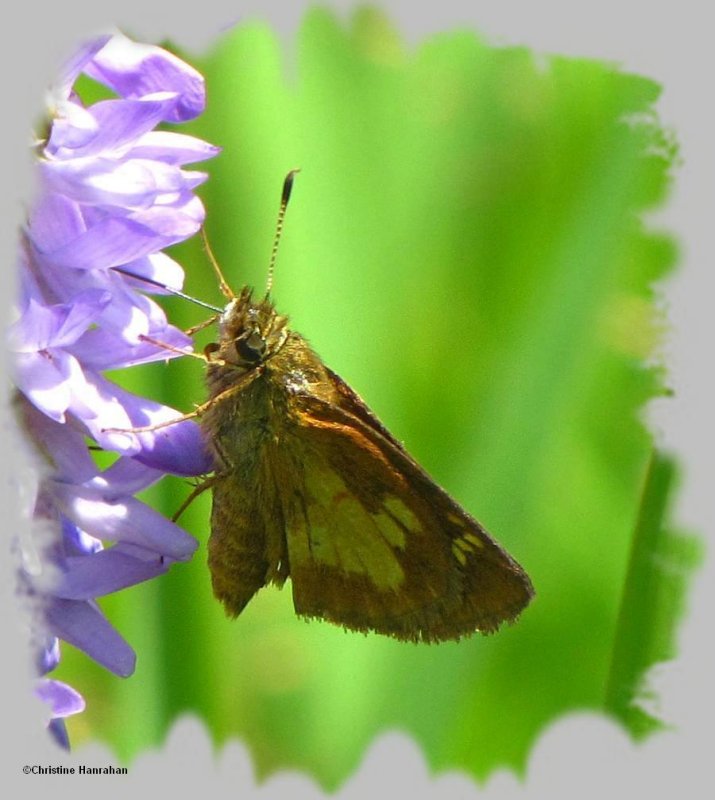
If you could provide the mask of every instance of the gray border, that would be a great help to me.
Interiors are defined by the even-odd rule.
[[[715,207],[711,76],[713,72],[710,17],[702,0],[686,0],[657,8],[643,0],[600,0],[599,4],[565,0],[502,0],[488,3],[447,0],[426,7],[404,0],[385,0],[379,5],[390,12],[402,33],[414,42],[427,34],[464,25],[481,30],[494,42],[525,44],[537,51],[606,58],[660,81],[666,89],[659,105],[663,119],[676,129],[685,161],[668,208],[655,216],[652,223],[673,230],[682,242],[681,270],[667,287],[667,303],[674,330],[667,350],[676,398],[653,408],[650,415],[665,444],[677,452],[688,469],[676,511],[679,521],[696,530],[712,531],[710,483],[715,472],[709,420],[712,404],[707,341],[714,340],[710,311],[713,283],[707,272],[714,252],[706,213]],[[680,657],[658,673],[664,715],[676,724],[678,732],[657,737],[635,748],[614,726],[591,715],[576,715],[553,726],[534,750],[524,792],[509,774],[496,774],[482,792],[492,797],[598,797],[608,792],[623,796],[637,789],[640,795],[665,796],[711,784],[707,744],[711,739],[713,657],[711,623],[705,610],[715,608],[711,558],[696,580],[687,621],[680,632]],[[2,271],[2,296],[7,298],[14,268],[14,232],[23,212],[16,199],[29,197],[29,167],[18,155],[25,152],[29,123],[39,109],[45,80],[81,36],[116,25],[149,42],[168,36],[199,52],[220,29],[248,17],[261,16],[287,37],[292,35],[307,4],[303,2],[204,0],[197,6],[166,0],[126,0],[121,5],[91,0],[67,0],[60,4],[22,4],[3,27],[6,41],[1,53],[5,95],[3,142],[6,155],[1,238],[6,269]],[[40,708],[28,700],[23,635],[13,609],[13,575],[4,556],[0,583],[3,633],[0,784],[32,797],[46,791],[75,797],[87,787],[108,797],[131,788],[198,791],[223,790],[242,797],[320,797],[308,779],[283,775],[254,790],[250,762],[242,746],[233,744],[215,758],[198,722],[184,719],[171,734],[164,754],[148,754],[133,765],[129,777],[25,777],[20,773],[23,763],[59,764],[66,760],[48,744],[39,724]],[[429,779],[419,749],[404,736],[389,732],[373,745],[356,777],[339,793],[341,797],[385,796],[394,788],[414,797],[471,797],[478,793],[469,780],[457,775]],[[9,533],[19,525],[17,493],[10,481],[19,464],[3,418],[2,481],[4,515]],[[74,761],[97,765],[112,763],[110,755],[96,744],[76,754]],[[334,1],[324,4],[348,13],[355,3]]]

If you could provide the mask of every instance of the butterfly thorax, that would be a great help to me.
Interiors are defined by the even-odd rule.
[[[246,459],[246,446],[252,454],[264,443],[277,444],[281,433],[295,418],[293,399],[298,395],[325,395],[324,400],[331,402],[335,394],[322,363],[303,337],[288,328],[288,318],[277,313],[272,302],[266,297],[256,304],[252,300],[252,290],[247,287],[227,305],[219,323],[219,342],[205,350],[211,361],[206,374],[209,397],[217,402],[202,419],[202,425],[215,445],[221,449],[220,460]]]

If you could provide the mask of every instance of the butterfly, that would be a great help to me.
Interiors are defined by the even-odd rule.
[[[269,295],[273,264],[295,170],[286,177],[269,275],[269,287],[264,297],[256,299],[248,286],[235,295],[228,287],[206,241],[208,252],[229,302],[220,315],[218,341],[206,347],[208,400],[200,409],[199,420],[217,469],[197,490],[211,489],[213,494],[208,559],[214,593],[231,616],[238,616],[258,590],[268,584],[282,585],[290,577],[295,611],[302,617],[326,620],[356,631],[374,632],[409,641],[435,642],[495,631],[501,623],[514,621],[534,595],[532,584],[524,570],[467,512],[429,477],[348,385],[323,362],[301,335],[290,329],[287,317],[278,313]]]

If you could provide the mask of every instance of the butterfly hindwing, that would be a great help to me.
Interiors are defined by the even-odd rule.
[[[281,515],[281,507],[269,463],[259,455],[254,468],[246,469],[233,463],[233,470],[216,476],[212,481],[213,495],[211,534],[208,544],[208,558],[214,595],[223,602],[228,614],[237,617],[258,590],[268,583],[283,584],[288,574],[284,525]]]

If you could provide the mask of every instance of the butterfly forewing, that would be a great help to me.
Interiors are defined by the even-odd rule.
[[[285,515],[296,612],[311,616],[324,617],[358,630],[373,630],[400,638],[428,641],[455,638],[477,631],[494,631],[501,622],[514,619],[533,595],[531,585],[523,570],[490,538],[483,528],[442,491],[393,439],[385,439],[380,428],[362,421],[374,417],[343,383],[339,407],[310,396],[298,399],[302,422],[301,441],[310,448],[305,463],[305,494],[315,501],[303,507],[303,513]],[[325,537],[338,542],[337,556],[346,554],[342,564],[328,562],[306,544]]]

